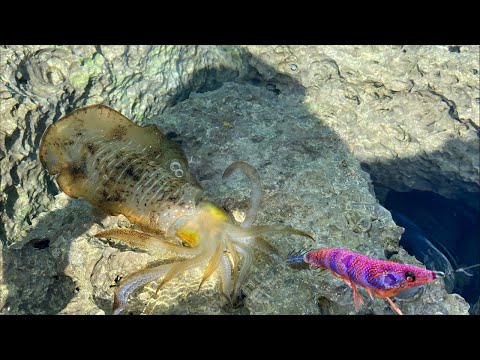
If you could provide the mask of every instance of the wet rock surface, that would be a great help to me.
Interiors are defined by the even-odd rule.
[[[248,50],[253,54],[251,62],[268,81],[282,91],[282,80],[287,77],[296,79],[304,88],[307,108],[327,125],[332,128],[347,145],[349,149],[376,181],[398,191],[420,190],[433,192],[452,199],[459,199],[477,208],[480,189],[480,160],[479,153],[480,99],[479,63],[480,48],[476,46],[458,46],[454,52],[450,46],[249,46]]]
[[[256,224],[288,224],[312,233],[317,240],[314,244],[301,238],[273,235],[266,238],[284,256],[294,249],[313,248],[322,246],[343,247],[377,258],[384,258],[385,249],[396,253],[401,230],[393,222],[389,213],[381,207],[369,189],[369,177],[334,132],[306,109],[301,97],[277,95],[266,89],[244,84],[227,83],[217,90],[192,96],[151,121],[165,133],[176,134],[175,139],[185,150],[193,173],[205,189],[206,197],[220,204],[241,218],[249,204],[249,183],[238,174],[226,182],[221,180],[222,171],[233,161],[243,159],[255,166],[261,174],[264,191],[262,205]],[[95,233],[105,228],[128,224],[123,217],[105,217],[82,200],[69,200],[64,194],[57,196],[58,218],[40,221],[50,225],[44,235],[39,228],[36,237],[50,236],[49,248],[41,250],[24,246],[21,251],[45,253],[45,259],[37,256],[36,261],[52,264],[44,267],[27,260],[32,266],[26,271],[28,282],[18,275],[19,265],[15,263],[6,266],[9,270],[3,274],[12,278],[7,282],[31,293],[55,288],[49,275],[55,273],[69,278],[56,294],[64,303],[49,308],[21,297],[10,298],[10,286],[7,302],[8,313],[110,313],[115,280],[152,262],[174,261],[171,257],[158,258],[120,245],[93,238]],[[135,292],[127,307],[127,313],[140,314],[221,314],[316,314],[332,312],[339,314],[354,314],[352,292],[342,281],[323,271],[291,269],[282,262],[257,253],[249,278],[243,289],[244,296],[243,305],[233,308],[219,292],[219,277],[212,277],[197,291],[202,269],[191,271],[169,283],[155,296],[156,283],[152,283]],[[401,305],[403,312],[414,314],[467,313],[468,306],[459,296],[446,294],[441,281],[426,287],[424,296]],[[360,313],[392,314],[392,309],[382,300],[368,301]],[[412,264],[421,264],[401,250],[394,258]]]
[[[241,218],[249,206],[249,183],[238,174],[223,183],[220,175],[231,162],[242,159],[257,167],[265,190],[257,224],[285,224],[313,233],[316,239],[315,244],[300,238],[275,235],[265,237],[284,257],[292,250],[325,246],[342,247],[378,258],[394,254],[392,259],[415,265],[421,264],[397,246],[402,231],[373,195],[371,180],[358,161],[368,165],[376,179],[386,176],[398,179],[398,187],[425,188],[453,197],[460,196],[444,185],[450,177],[465,185],[462,192],[478,189],[478,159],[470,155],[478,119],[478,104],[472,98],[471,88],[478,92],[478,73],[466,74],[478,49],[467,46],[458,57],[442,62],[443,47],[408,48],[407,65],[419,64],[423,74],[405,71],[402,78],[393,59],[404,53],[403,48],[279,47],[216,48],[212,47],[45,47],[0,48],[2,73],[0,114],[4,120],[0,128],[2,247],[0,287],[0,305],[4,314],[111,314],[115,281],[147,264],[173,261],[171,253],[156,257],[119,244],[94,238],[94,234],[104,229],[131,225],[122,217],[108,217],[81,200],[74,200],[61,193],[39,164],[36,153],[44,129],[67,112],[85,105],[103,102],[143,125],[153,123],[182,146],[188,157],[192,173],[200,182],[208,197]],[[213,277],[197,290],[203,269],[193,270],[170,282],[156,295],[156,282],[135,291],[127,307],[127,314],[354,314],[352,290],[325,271],[292,269],[278,261],[256,252],[255,261],[243,290],[243,303],[233,308],[219,292],[219,278]],[[446,293],[442,280],[427,285],[420,296],[397,301],[405,314],[468,314],[468,305],[460,296]],[[414,167],[373,170],[377,162],[394,155],[405,160],[419,151],[424,155],[423,171]],[[359,314],[394,314],[384,299],[370,300],[363,291],[366,304]],[[435,59],[444,79],[456,71],[451,62],[458,61],[458,82],[446,86],[422,58]],[[403,130],[414,140],[406,144],[386,130],[392,126]],[[451,143],[450,156],[435,156],[435,149]],[[251,52],[250,67],[247,71],[242,51]],[[451,117],[449,101],[453,101],[460,121]],[[221,83],[249,71],[238,83]],[[439,174],[429,181],[427,168]],[[433,126],[440,135],[433,136],[427,129]],[[430,116],[435,118],[436,123],[429,126]]]
[[[1,217],[0,236],[6,244],[22,246],[21,241],[39,213],[47,211],[51,202],[51,195],[57,192],[56,185],[46,176],[38,161],[38,149],[43,132],[53,122],[74,109],[91,104],[103,103],[112,107],[140,123],[182,99],[186,98],[191,91],[207,91],[218,87],[222,82],[240,76],[245,67],[241,49],[234,47],[192,46],[9,46],[0,48],[0,192],[0,207]]]

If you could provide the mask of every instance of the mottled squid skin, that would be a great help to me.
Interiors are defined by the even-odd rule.
[[[179,146],[164,136],[155,125],[141,127],[135,124],[116,111],[101,105],[95,105],[77,110],[63,118],[47,129],[43,137],[40,149],[40,160],[52,176],[58,174],[57,181],[62,190],[71,197],[84,199],[111,215],[122,214],[146,232],[165,234],[174,219],[182,215],[192,214],[201,196],[202,190],[187,170],[187,160]]]
[[[288,233],[311,237],[302,231],[279,226],[249,226],[254,222],[258,208],[261,187],[258,174],[252,166],[244,162],[235,162],[225,171],[224,178],[237,170],[244,172],[254,184],[252,205],[243,224],[235,224],[222,208],[202,198],[202,189],[189,172],[185,155],[179,146],[164,136],[155,125],[141,127],[135,124],[118,112],[104,105],[94,105],[79,109],[67,115],[48,128],[43,136],[40,148],[40,160],[51,176],[55,175],[60,188],[71,197],[84,199],[111,215],[123,214],[140,229],[110,229],[95,235],[104,238],[111,238],[146,251],[170,250],[186,260],[144,269],[123,278],[116,289],[113,310],[114,314],[120,313],[125,307],[129,295],[139,287],[163,276],[157,290],[178,274],[194,267],[206,265],[200,287],[218,267],[221,272],[223,292],[231,302],[236,300],[253,259],[252,246],[266,253],[274,253],[274,249],[267,243],[256,236],[269,232]]]
[[[437,276],[435,272],[415,266],[370,258],[364,255],[347,250],[338,248],[323,248],[321,249],[309,251],[302,255],[289,257],[287,261],[291,263],[300,262],[305,262],[317,267],[330,270],[334,276],[341,278],[353,289],[354,295],[354,304],[357,311],[363,300],[356,286],[357,285],[364,287],[372,298],[371,291],[378,297],[387,299],[392,307],[397,313],[402,314],[401,310],[391,301],[390,297],[394,296],[404,290],[422,285],[436,280]]]

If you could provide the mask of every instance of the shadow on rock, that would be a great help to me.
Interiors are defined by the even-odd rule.
[[[63,309],[80,289],[74,280],[64,272],[68,263],[71,240],[86,232],[93,223],[101,221],[104,215],[78,200],[70,199],[63,208],[49,212],[42,217],[38,223],[25,237],[20,248],[4,248],[3,255],[3,276],[8,287],[8,297],[2,310],[6,314],[56,314]],[[64,231],[67,227],[69,231]]]
[[[70,199],[63,208],[48,213],[30,230],[19,249],[7,248],[5,240],[3,251],[3,277],[9,293],[2,312],[13,314],[55,314],[61,312],[80,290],[73,278],[65,274],[69,261],[71,240],[85,233],[93,224],[101,222],[105,216],[89,208],[83,200]],[[241,84],[247,84],[265,88],[281,102],[289,102],[289,95],[300,97],[305,95],[303,86],[294,78],[287,75],[277,73],[276,69],[271,69],[276,75],[270,78],[265,78],[254,68],[247,64],[247,75],[235,81]],[[305,158],[321,158],[322,154],[315,144],[323,140],[312,136],[301,142],[296,143],[293,149],[282,149],[278,151],[279,165],[285,169],[284,173],[280,173],[277,186],[280,187],[291,178],[288,165]],[[190,81],[204,83],[199,92],[207,92],[218,88],[232,76],[230,68],[211,72],[205,71],[194,75]],[[375,170],[390,166],[408,172],[408,165],[417,159],[397,159],[384,163],[368,164],[367,170],[374,178]],[[217,171],[213,172],[213,165],[208,165],[209,157],[205,154],[206,167],[202,167],[201,175],[192,170],[192,174],[201,180],[220,175]],[[166,133],[169,137],[178,142],[185,149],[183,142],[195,143],[206,140],[173,133]],[[176,90],[177,94],[172,96],[171,107],[190,96],[185,90],[192,86],[185,86]],[[329,140],[343,145],[343,141],[331,129],[325,129],[325,135]],[[296,210],[284,208],[273,222],[287,217]],[[433,175],[429,181],[433,188],[436,181],[448,181],[441,173]],[[234,137],[249,136],[253,143],[263,141],[252,134],[238,134]],[[253,98],[249,100],[255,106],[264,100]],[[62,228],[62,224],[76,224],[66,231]],[[227,128],[230,124],[227,119],[219,119]],[[56,195],[54,187],[48,189],[50,195]],[[266,167],[270,164],[268,159],[263,159],[263,166]],[[328,313],[329,302],[325,301],[324,311]],[[301,101],[297,101],[295,106],[304,107]],[[313,184],[314,179],[305,179],[307,187],[309,181]],[[295,126],[303,126],[302,118]],[[70,109],[75,110],[75,104],[70,104]],[[335,152],[336,147],[332,145],[330,151]],[[254,121],[249,118],[238,121]],[[238,113],[238,119],[242,119],[242,114]],[[324,126],[319,119],[319,126]],[[200,120],[202,114],[197,114]],[[301,109],[308,113],[308,109]],[[60,114],[55,121],[59,120]]]
[[[480,187],[474,183],[466,183],[439,171],[426,172],[420,175],[423,179],[410,185],[405,184],[399,189],[397,184],[403,182],[398,179],[407,178],[409,173],[417,172],[426,164],[422,156],[362,164],[363,168],[370,173],[375,186],[375,190],[382,205],[391,211],[397,211],[407,217],[414,224],[410,230],[415,232],[417,226],[424,233],[430,242],[442,252],[442,256],[447,257],[454,269],[461,268],[480,263],[480,252],[478,238],[480,231]],[[480,268],[474,268],[468,271],[474,276],[468,276],[462,273],[456,273],[453,292],[460,294],[472,305],[478,301],[480,296]],[[436,158],[447,158],[452,155],[450,149],[462,149],[473,154],[479,152],[479,141],[473,141],[467,142],[456,139],[447,142],[442,149],[431,154]],[[398,178],[390,183],[378,180],[375,173],[386,174],[398,174]],[[455,198],[447,198],[436,193],[438,183],[442,185],[442,189],[449,189],[450,196]],[[413,250],[409,252],[425,263],[424,255]],[[471,192],[459,191],[459,189],[471,189]],[[432,250],[430,256],[436,256]],[[444,271],[446,269],[434,269]],[[417,246],[413,243],[411,247]]]

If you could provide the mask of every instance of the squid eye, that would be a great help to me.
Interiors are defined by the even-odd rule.
[[[414,273],[410,271],[408,271],[405,273],[405,277],[408,282],[414,282],[416,278]]]

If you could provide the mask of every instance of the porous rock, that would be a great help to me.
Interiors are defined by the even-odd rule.
[[[463,200],[468,204],[478,208],[478,195],[480,191],[480,172],[479,139],[480,113],[479,46],[349,46],[247,46],[248,51],[253,55],[249,60],[265,78],[281,90],[286,78],[294,78],[304,87],[306,104],[311,112],[317,116],[322,123],[331,127],[347,145],[354,156],[372,176],[374,181],[397,191],[421,190],[434,192],[448,198]]]
[[[52,194],[57,192],[55,184],[47,177],[38,160],[38,149],[44,130],[54,121],[76,108],[92,104],[103,103],[112,107],[139,123],[159,113],[176,102],[187,97],[190,91],[204,91],[213,89],[223,82],[241,75],[245,68],[243,53],[238,47],[223,46],[35,46],[5,46],[0,48],[0,206],[1,217],[0,236],[6,245],[20,247],[28,229],[33,226],[38,215],[50,209]]]
[[[36,155],[43,130],[54,119],[77,107],[98,102],[105,102],[140,124],[154,123],[184,148],[193,172],[206,191],[206,196],[241,218],[248,206],[249,184],[238,174],[225,183],[220,174],[233,161],[243,159],[258,167],[264,188],[264,197],[256,224],[288,224],[312,233],[316,243],[296,237],[273,235],[264,238],[275,246],[283,257],[293,250],[326,246],[342,247],[378,258],[394,254],[393,259],[415,265],[421,264],[397,246],[402,230],[394,224],[388,211],[379,205],[373,194],[369,175],[360,168],[358,152],[346,134],[348,126],[359,125],[348,116],[368,110],[347,107],[341,78],[336,77],[335,61],[320,61],[318,76],[299,76],[304,70],[301,47],[272,48],[277,57],[255,56],[258,49],[266,53],[268,48],[247,47],[253,55],[249,60],[263,80],[259,85],[225,83],[220,89],[206,92],[245,70],[240,49],[195,48],[196,52],[187,47],[72,47],[59,48],[29,47],[2,49],[1,66],[13,71],[2,72],[2,103],[0,113],[8,121],[2,122],[2,168],[3,272],[0,284],[0,301],[3,313],[110,314],[113,300],[113,287],[120,278],[153,262],[173,261],[170,253],[158,258],[124,246],[95,238],[94,234],[106,228],[131,225],[122,217],[107,217],[83,201],[70,199],[64,193],[53,197],[58,189],[39,166]],[[243,290],[244,305],[234,309],[219,292],[219,277],[213,276],[197,291],[202,272],[198,269],[187,273],[169,283],[156,295],[156,282],[149,284],[134,293],[127,307],[127,313],[284,314],[354,314],[352,291],[341,281],[324,272],[292,269],[280,261],[255,252],[255,261]],[[440,280],[426,286],[422,296],[400,301],[399,305],[406,314],[466,314],[469,306],[460,296],[447,294]],[[220,69],[222,60],[233,71],[219,72],[218,81],[189,81],[176,96],[171,95],[175,76],[185,79],[204,68]],[[370,301],[365,296],[366,304],[360,313],[393,314],[385,300]],[[328,47],[316,49],[330,59],[342,49]],[[201,91],[173,107],[167,107],[192,91]],[[184,68],[178,69],[174,59],[186,59]],[[374,101],[376,95],[365,90],[365,98]],[[398,83],[395,92],[407,91]],[[335,100],[344,104],[336,111]],[[142,71],[128,71],[142,65]],[[366,87],[370,81],[358,81]],[[281,58],[276,64],[268,61]],[[161,77],[162,85],[154,84]],[[59,86],[70,91],[58,91]]]

